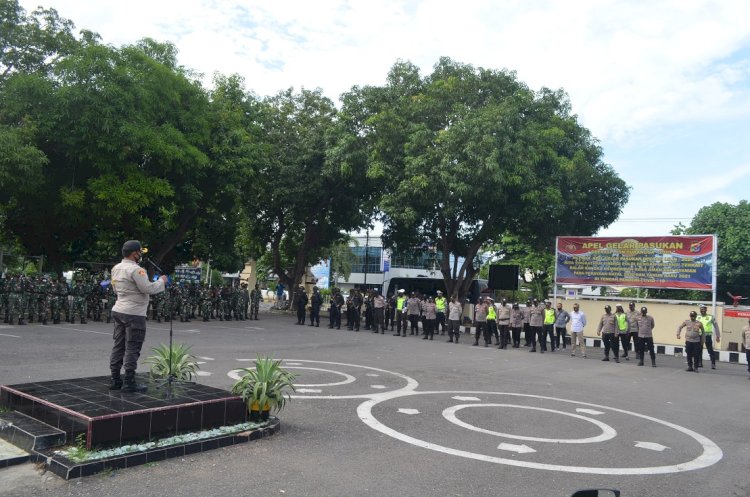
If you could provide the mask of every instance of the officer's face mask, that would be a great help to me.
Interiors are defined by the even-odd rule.
[[[140,251],[136,251],[135,253],[134,251],[135,257],[135,262],[139,265],[142,259],[142,254]]]

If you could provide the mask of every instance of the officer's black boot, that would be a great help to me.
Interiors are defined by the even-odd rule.
[[[112,371],[111,374],[111,381],[109,389],[112,390],[119,390],[123,387],[123,383],[122,379],[120,375],[120,371]]]
[[[149,388],[145,385],[136,383],[136,380],[134,371],[126,371],[122,388],[122,392],[132,392],[130,393],[139,392],[145,392]]]

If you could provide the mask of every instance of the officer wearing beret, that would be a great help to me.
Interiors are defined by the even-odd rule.
[[[138,240],[128,240],[122,247],[123,260],[113,268],[111,274],[111,281],[118,298],[112,309],[112,317],[114,321],[114,345],[110,356],[111,382],[110,390],[121,389],[126,392],[141,392],[146,390],[146,386],[135,383],[135,372],[146,331],[146,317],[149,300],[149,295],[163,292],[168,278],[164,275],[154,282],[150,282],[146,272],[139,264],[144,250]],[[125,370],[124,382],[120,375],[123,365]]]

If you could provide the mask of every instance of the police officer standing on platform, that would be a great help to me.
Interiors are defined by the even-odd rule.
[[[141,392],[146,390],[146,386],[137,384],[135,380],[135,371],[146,332],[146,317],[149,300],[149,295],[164,291],[167,279],[164,274],[156,282],[150,282],[145,270],[139,266],[143,251],[140,242],[136,240],[129,240],[122,245],[123,260],[112,269],[112,283],[118,299],[112,309],[112,316],[114,320],[114,344],[110,359],[111,381],[110,389],[121,389],[125,392]],[[125,370],[124,382],[120,375],[123,365]]]

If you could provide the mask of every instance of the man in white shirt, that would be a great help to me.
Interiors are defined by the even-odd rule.
[[[579,310],[579,303],[574,303],[573,310],[570,314],[571,334],[571,339],[572,351],[571,356],[575,358],[577,348],[580,347],[582,353],[582,357],[586,359],[586,348],[584,334],[583,336],[584,329],[587,323],[585,314]]]

